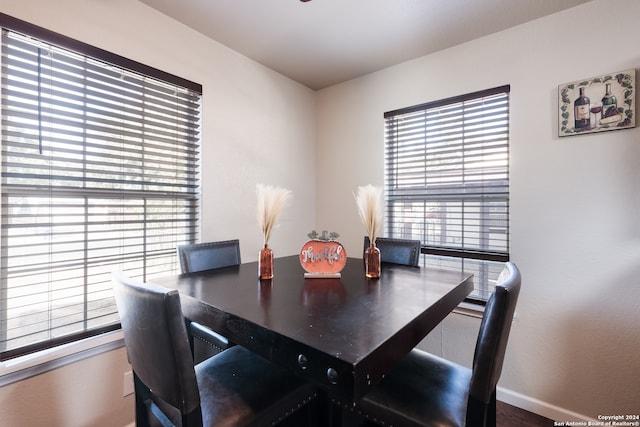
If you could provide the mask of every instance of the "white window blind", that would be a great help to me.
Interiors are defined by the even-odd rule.
[[[200,91],[138,72],[16,32],[3,29],[1,66],[2,168],[1,198],[0,349],[5,359],[117,328],[119,323],[111,286],[111,270],[118,269],[143,280],[176,272],[176,246],[196,240],[199,208],[199,183],[198,179]]]
[[[391,237],[421,240],[424,265],[461,269],[475,273],[475,290],[470,298],[481,300],[487,299],[509,253],[509,85],[462,96],[385,113],[386,146],[385,150],[386,234]]]

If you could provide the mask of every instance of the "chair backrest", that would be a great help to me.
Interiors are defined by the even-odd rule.
[[[477,340],[474,356],[469,396],[486,404],[490,402],[494,394],[502,369],[506,348],[521,285],[521,275],[516,265],[511,262],[507,262],[493,293],[486,305]]]
[[[381,258],[381,262],[399,264],[413,266],[418,266],[421,246],[420,240],[415,240],[391,238],[376,238],[376,245],[380,251]],[[370,240],[368,236],[364,236],[364,250],[370,246]]]
[[[240,265],[241,261],[240,248],[239,239],[232,240],[182,245],[177,247],[182,273],[190,273],[230,266]]]
[[[119,272],[113,272],[113,282],[115,295],[129,361],[135,374],[150,392],[152,400],[159,406],[168,404],[179,411],[183,419],[202,419],[199,393],[185,321],[181,308],[179,292],[153,284],[146,284],[133,280]]]

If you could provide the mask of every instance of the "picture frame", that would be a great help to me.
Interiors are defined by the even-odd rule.
[[[558,90],[559,115],[558,120],[560,137],[631,128],[635,127],[635,69],[630,69],[563,84],[559,85]]]

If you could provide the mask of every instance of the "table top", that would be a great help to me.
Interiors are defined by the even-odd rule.
[[[227,337],[231,341],[243,346],[321,386],[338,398],[353,401],[360,398],[459,304],[473,290],[473,275],[463,272],[383,264],[380,279],[365,279],[363,259],[349,258],[340,279],[305,279],[298,255],[276,259],[274,265],[275,278],[261,282],[257,276],[258,268],[255,262],[198,273],[162,278],[154,282],[180,291],[184,314],[188,318],[207,326]]]

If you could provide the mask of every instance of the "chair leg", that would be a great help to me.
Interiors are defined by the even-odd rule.
[[[497,408],[496,399],[496,391],[494,390],[489,403],[488,405],[486,419],[486,426],[489,427],[496,427],[496,412]]]
[[[148,410],[146,402],[150,399],[150,393],[146,386],[142,382],[138,377],[135,372],[133,372],[134,382],[135,413],[136,423],[136,427],[149,427],[150,423]]]
[[[494,390],[487,404],[472,397],[469,398],[468,402],[466,418],[466,427],[496,427],[496,391]]]

